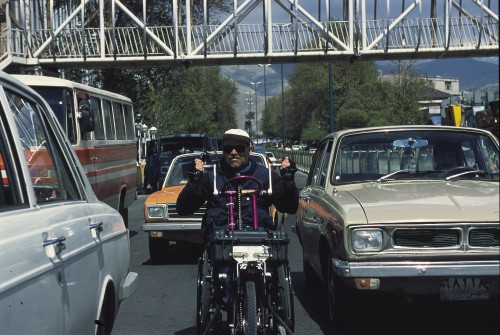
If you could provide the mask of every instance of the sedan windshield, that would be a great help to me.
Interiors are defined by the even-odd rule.
[[[341,138],[337,151],[332,183],[337,184],[365,181],[382,181],[402,179],[444,179],[451,176],[455,179],[469,178],[498,179],[499,173],[499,156],[498,147],[489,137],[473,132],[463,132],[436,130],[419,130],[417,131],[399,131],[375,133],[354,134]]]

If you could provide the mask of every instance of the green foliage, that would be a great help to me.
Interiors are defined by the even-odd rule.
[[[313,118],[309,122],[307,126],[302,131],[301,137],[301,141],[304,143],[309,143],[316,142],[320,140],[327,135],[328,135],[328,132],[318,126],[318,122]]]
[[[329,64],[324,63],[308,63],[298,64],[290,79],[290,86],[286,91],[286,117],[287,139],[300,140],[304,141],[302,129],[307,124],[314,118],[321,133],[328,133],[330,129],[329,76],[329,65],[331,67],[333,90],[333,105],[334,114],[337,114],[350,92],[356,91],[364,84],[376,81],[378,73],[373,62],[337,62]],[[335,129],[338,129],[334,124]]]
[[[399,62],[397,75],[386,77],[379,76],[375,63],[366,61],[359,61],[354,63],[344,62],[331,63],[333,91],[334,130],[363,127],[406,124],[421,124],[425,122],[419,108],[418,101],[424,99],[433,88],[425,79],[419,76],[414,72],[412,63]],[[298,140],[305,142],[316,139],[319,135],[325,134],[330,131],[329,74],[329,63],[305,63],[297,65],[289,81],[289,86],[285,91],[285,108],[286,134],[287,140]],[[281,135],[282,124],[281,97],[273,97],[268,100],[267,109],[263,115],[263,119],[267,124],[266,133],[270,135],[274,134]]]
[[[236,126],[235,109],[237,89],[235,82],[221,76],[218,67],[200,67],[198,68],[177,68],[171,75],[171,80],[162,88],[150,91],[144,100],[140,101],[141,114],[147,118],[159,129],[161,134],[182,133],[205,133],[215,136],[220,136],[225,130]]]
[[[398,64],[398,72],[392,81],[393,91],[390,107],[391,114],[393,115],[392,124],[400,125],[413,124],[423,124],[425,121],[424,116],[419,110],[419,106],[418,101],[423,99],[433,88],[431,84],[424,78],[415,73],[412,62],[404,62],[400,61]]]
[[[80,82],[85,75],[86,81],[93,80],[94,86],[124,95],[132,99],[134,103],[135,112],[139,112],[143,117],[142,122],[158,128],[161,134],[181,133],[205,133],[215,136],[221,136],[224,131],[236,126],[235,111],[237,92],[236,84],[231,80],[222,76],[219,67],[163,67],[165,68],[135,69],[110,69],[86,72],[78,71],[72,71],[68,76]]]

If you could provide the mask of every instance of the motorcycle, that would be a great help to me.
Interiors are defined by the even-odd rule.
[[[197,330],[199,335],[214,334],[248,335],[267,334],[285,335],[293,333],[295,319],[294,314],[293,295],[288,258],[288,250],[289,238],[284,231],[261,230],[257,223],[257,196],[272,195],[272,185],[265,191],[260,181],[250,176],[236,176],[227,181],[219,192],[216,186],[216,165],[205,165],[206,168],[212,168],[214,175],[214,195],[228,197],[229,229],[216,231],[211,235],[203,254],[198,263],[197,298]],[[253,218],[252,227],[243,227],[235,214],[235,200],[243,196],[250,196],[252,201]],[[241,184],[250,179],[258,185],[257,189],[243,189]],[[270,171],[268,180],[272,180]]]

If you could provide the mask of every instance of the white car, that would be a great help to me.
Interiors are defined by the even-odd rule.
[[[110,334],[120,302],[131,295],[137,286],[137,273],[129,272],[130,259],[129,235],[119,212],[97,199],[77,157],[55,116],[45,101],[31,89],[5,73],[0,72],[0,266],[0,321],[2,334],[70,334],[75,335]]]
[[[271,164],[275,164],[277,163],[277,159],[276,158],[272,152],[265,152],[265,154],[269,160]]]

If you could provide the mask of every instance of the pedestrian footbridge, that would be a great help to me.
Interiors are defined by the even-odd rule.
[[[498,56],[499,47],[498,0],[417,0],[409,1],[345,0],[341,1],[321,0],[226,0],[227,10],[214,13],[209,0],[139,0],[135,1],[113,0],[70,0],[66,1],[42,0],[0,0],[3,5],[3,26],[0,48],[0,68],[4,69],[9,67],[88,68],[181,65],[213,65],[304,62],[328,60],[379,60]],[[152,14],[155,8],[162,13],[161,20]]]

